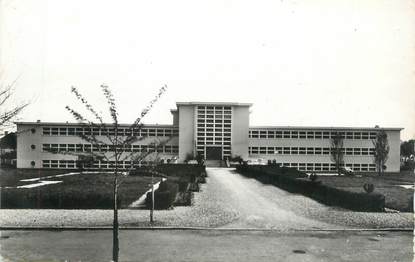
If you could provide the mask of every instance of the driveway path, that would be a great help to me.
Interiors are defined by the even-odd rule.
[[[226,192],[227,197],[227,201],[238,213],[238,218],[223,227],[243,227],[268,228],[282,230],[298,229],[302,230],[315,229],[366,228],[413,228],[413,213],[381,213],[357,212],[335,207],[329,207],[307,197],[297,194],[290,193],[272,185],[266,185],[254,179],[245,177],[240,175],[233,169],[224,169],[212,168],[206,170],[210,179],[221,186],[214,190],[222,190]]]

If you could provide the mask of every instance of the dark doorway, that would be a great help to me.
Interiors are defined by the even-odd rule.
[[[222,147],[206,147],[206,160],[222,160]]]

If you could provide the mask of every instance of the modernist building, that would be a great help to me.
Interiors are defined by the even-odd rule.
[[[344,158],[345,166],[360,172],[375,171],[373,141],[380,129],[385,130],[388,136],[390,149],[386,172],[398,172],[400,167],[400,132],[403,128],[309,127],[275,126],[249,126],[249,111],[251,104],[245,103],[219,103],[177,102],[177,109],[171,110],[173,117],[173,125],[146,125],[139,129],[130,130],[129,125],[121,125],[119,134],[124,136],[133,135],[144,138],[123,149],[126,153],[137,152],[157,151],[160,158],[182,162],[198,154],[202,155],[207,160],[223,160],[228,157],[240,156],[245,160],[251,159],[274,160],[284,166],[291,167],[306,171],[334,171],[335,167],[330,156],[330,145],[331,139],[336,133],[340,133],[344,139]],[[103,139],[102,132],[107,132],[113,136],[114,130],[110,127],[103,129],[86,127],[76,123],[47,123],[39,122],[17,122],[18,135],[17,144],[17,168],[75,168],[78,153],[99,152],[109,155],[113,149],[110,144],[98,146],[87,143],[78,136],[81,134],[88,135],[92,134]],[[95,160],[93,168],[110,168],[114,167],[114,161]],[[121,163],[124,169],[139,164],[126,160]],[[58,154],[50,153],[51,150],[72,152],[75,154]],[[155,141],[164,145],[156,147]]]

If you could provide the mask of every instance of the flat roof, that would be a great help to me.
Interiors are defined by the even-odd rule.
[[[303,129],[310,130],[361,130],[368,130],[372,131],[383,130],[400,131],[404,129],[405,128],[397,127],[339,127],[319,126],[249,126],[250,129],[284,129],[305,130]]]
[[[86,123],[68,122],[13,122],[17,125],[25,125],[52,126],[73,126],[90,125]],[[167,127],[179,127],[174,125],[168,124],[143,124],[144,127],[158,127],[162,128]],[[119,123],[119,126],[124,127],[128,127],[132,125],[133,124]],[[105,123],[105,125],[109,126],[113,125],[110,123]],[[94,124],[99,125],[99,122]]]
[[[176,102],[176,104],[177,106],[182,105],[205,105],[210,106],[208,105],[217,106],[249,106],[249,107],[253,105],[252,103],[247,103],[229,102],[198,102],[195,101],[191,102]]]

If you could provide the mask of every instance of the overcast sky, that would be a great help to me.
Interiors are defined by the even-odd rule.
[[[253,103],[250,125],[332,126],[403,127],[402,139],[415,138],[415,2],[410,0],[297,0],[244,1],[238,0],[114,1],[0,0],[1,67],[3,71],[3,82],[18,78],[14,101],[31,100],[31,105],[20,115],[22,121],[73,121],[63,106],[76,104],[70,93],[70,86],[77,86],[100,110],[105,110],[99,86],[104,82],[111,87],[116,97],[122,122],[131,122],[162,85],[168,85],[168,90],[144,122],[149,123],[172,123],[169,109],[174,108],[176,101],[228,101]]]

